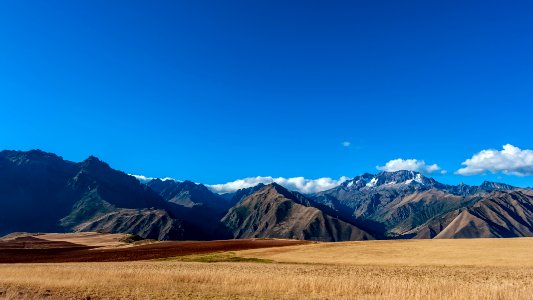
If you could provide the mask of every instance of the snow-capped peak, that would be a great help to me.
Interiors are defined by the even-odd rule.
[[[424,186],[427,180],[421,173],[405,170],[403,171],[389,172],[383,172],[376,175],[365,186],[371,188],[385,185],[387,186],[404,185],[408,185],[415,182]]]
[[[420,173],[414,171],[404,170],[400,171],[392,172],[382,172],[375,175],[366,173],[356,177],[350,181],[346,181],[343,185],[344,188],[352,190],[369,189],[378,188],[384,186],[392,188],[408,185],[415,183],[418,185],[426,186],[432,182],[429,180]]]
[[[417,182],[421,183],[422,184],[423,184],[422,175],[419,173],[417,173],[414,180]]]
[[[354,182],[352,181],[350,181],[347,185],[347,187],[349,187],[353,186]]]
[[[365,185],[368,187],[372,187],[376,186],[378,179],[375,177],[371,179],[370,182],[369,182]]]

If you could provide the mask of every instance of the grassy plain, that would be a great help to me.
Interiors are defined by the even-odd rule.
[[[237,256],[258,258],[272,260],[277,262],[337,264],[398,266],[479,266],[526,267],[533,268],[533,238],[511,238],[507,239],[447,239],[425,240],[383,240],[352,242],[326,243],[317,243],[299,246],[246,250],[237,252]]]
[[[378,241],[337,243],[320,243],[304,245],[185,256],[154,261],[98,263],[0,264],[0,291],[7,299],[34,298],[60,299],[64,298],[87,299],[170,299],[180,298],[201,299],[473,299],[533,299],[533,238],[520,239],[470,240]]]

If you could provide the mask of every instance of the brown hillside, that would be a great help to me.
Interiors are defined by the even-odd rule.
[[[234,238],[251,238],[255,237],[286,238],[305,240],[332,241],[367,240],[374,239],[371,235],[353,225],[326,214],[320,210],[309,205],[281,186],[275,184],[271,184],[249,196],[229,211],[222,221],[233,233]]]
[[[507,192],[501,192],[497,191],[489,194],[472,206],[462,212],[445,228],[434,238],[480,238],[503,237],[528,237],[533,236],[533,197],[519,191]]]

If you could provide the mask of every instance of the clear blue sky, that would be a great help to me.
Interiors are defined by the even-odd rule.
[[[209,183],[218,183],[250,176],[303,176],[307,178],[353,176],[363,172],[377,172],[376,167],[396,158],[413,158],[437,164],[449,173],[434,177],[444,182],[478,183],[485,179],[497,180],[500,175],[464,176],[454,174],[464,160],[484,149],[500,149],[506,143],[525,149],[533,149],[533,1],[264,1],[29,1],[7,0],[0,3],[0,149],[41,149],[54,152],[70,160],[79,161],[92,154],[129,173],[171,177]],[[533,177],[503,176],[501,181],[533,187]],[[341,146],[343,141],[350,141],[350,147]]]

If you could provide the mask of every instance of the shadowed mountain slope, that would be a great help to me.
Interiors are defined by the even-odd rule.
[[[74,227],[75,231],[89,231],[102,232],[125,233],[135,234],[144,237],[162,240],[168,239],[169,237],[185,239],[193,239],[195,235],[187,236],[191,233],[182,227],[182,221],[172,218],[166,210],[158,209],[119,209],[106,214],[101,215],[91,219]]]
[[[227,211],[231,205],[230,206],[230,201],[212,192],[203,185],[194,183],[190,181],[186,181],[178,182],[180,181],[155,179],[148,182],[147,186],[160,195],[164,199],[169,202],[182,206],[191,208],[192,207],[204,206],[219,211]]]
[[[266,185],[262,183],[260,183],[256,185],[251,187],[245,188],[240,189],[234,192],[226,193],[220,195],[229,201],[234,205],[238,203],[243,200],[250,195],[261,189]]]
[[[111,168],[105,163],[92,156],[79,163],[68,162],[56,155],[36,150],[26,152],[18,151],[0,151],[0,211],[4,212],[0,218],[0,234],[17,231],[38,232],[59,232],[76,230],[80,224],[93,222],[118,214],[123,210],[135,211],[149,208],[161,215],[167,214],[171,218],[175,218],[172,207],[157,194],[131,176]],[[146,238],[180,239],[182,230],[187,225],[180,222],[157,228],[145,229],[141,224],[152,224],[153,215],[139,213],[136,223],[124,222],[115,226],[107,225],[111,232],[130,232]],[[179,228],[172,228],[173,224],[179,224]],[[92,226],[96,229],[103,229]]]

